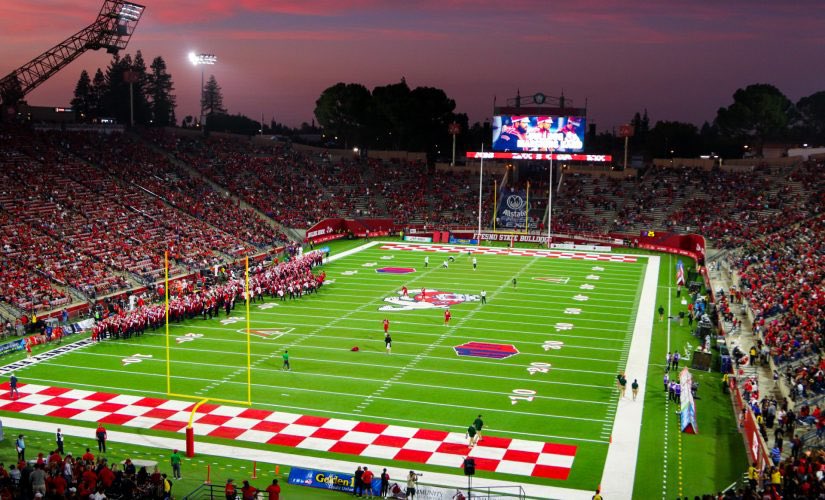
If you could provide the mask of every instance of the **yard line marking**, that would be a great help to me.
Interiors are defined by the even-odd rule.
[[[578,345],[565,343],[565,348],[623,352],[624,349],[604,347],[598,347]],[[463,335],[452,335],[453,338],[470,338],[476,341],[498,343],[507,341],[501,338],[479,337],[475,335]],[[428,333],[400,328],[395,328],[394,333],[409,334],[428,337],[441,337],[441,335]],[[316,338],[348,340],[357,341],[364,341],[363,337],[346,337],[338,335],[315,335]],[[548,331],[540,332],[513,331],[520,334],[547,337]],[[428,346],[429,351],[439,346],[437,346],[432,343],[419,343],[405,341],[404,345],[415,345]],[[520,341],[520,344],[542,346],[544,341],[538,342]],[[376,333],[376,328],[362,328],[361,331],[367,331],[372,333]],[[281,336],[294,335],[301,335],[300,332],[284,334]],[[580,336],[572,335],[569,337],[578,338],[588,338]],[[376,339],[375,342],[383,343],[383,339]],[[226,329],[215,327],[218,331],[223,331]],[[246,342],[242,340],[234,340],[237,342]],[[556,332],[548,332],[553,336]],[[604,339],[597,338],[599,341]],[[348,327],[347,330],[353,329]],[[209,339],[212,340],[220,340],[218,339]]]
[[[505,334],[514,333],[522,333],[522,329],[515,330],[469,326],[465,330],[473,331],[477,330],[484,331],[500,332]],[[194,326],[201,325],[201,320],[194,325],[190,324],[176,324],[170,325],[170,327],[185,328],[200,328],[221,331],[226,331],[225,327],[203,326]],[[616,332],[616,328],[601,328],[585,326],[577,326],[577,330]],[[315,324],[307,323],[283,322],[282,325],[293,327],[315,327]],[[613,337],[592,337],[576,336],[574,337],[610,341],[626,341],[624,339]],[[403,320],[404,326],[413,326],[418,325],[426,327],[432,327],[434,323],[426,323]],[[375,332],[376,328],[365,328],[348,326],[347,329],[361,331]],[[282,335],[299,335],[302,333],[293,331]],[[569,316],[559,316],[552,319],[569,319]],[[547,327],[547,323],[537,323],[536,326]],[[148,332],[143,335],[164,335]],[[283,314],[273,315],[278,318],[283,318]],[[615,326],[616,321],[611,321],[607,322]],[[258,340],[252,340],[253,344],[258,343]],[[531,334],[539,334],[536,332],[525,332]],[[377,320],[373,320],[368,321],[374,324]],[[420,334],[419,332],[407,331],[413,333]],[[422,334],[423,335],[437,335],[435,334]],[[237,340],[240,342],[246,342],[243,340]],[[257,313],[258,316],[263,313]],[[322,318],[317,315],[316,318]]]
[[[302,376],[339,379],[363,382],[380,382],[385,379],[378,379],[321,373],[302,373]],[[542,399],[602,405],[608,403],[604,401],[556,397],[552,396],[535,396],[536,399]],[[410,382],[395,382],[399,384],[431,389],[467,391],[466,387],[452,387]],[[199,366],[206,366],[222,368],[230,368],[235,365],[228,365],[191,361],[176,360],[176,363]],[[246,371],[241,369],[225,377],[219,382],[214,382],[205,387],[214,388],[223,382],[232,383],[230,378]],[[471,389],[476,393],[508,396],[510,392],[491,391],[480,389]],[[278,368],[261,367],[257,369],[263,373],[277,374],[283,371]],[[120,355],[95,353],[91,356],[98,356],[120,358]],[[421,370],[451,375],[454,373],[433,370]],[[544,381],[536,380],[536,382],[548,384],[559,383],[554,381]],[[561,383],[565,385],[584,386],[584,384],[570,383]],[[383,386],[373,393],[383,392],[386,388]],[[514,381],[522,379],[513,378],[496,377]],[[151,361],[166,363],[161,359],[152,359]],[[401,377],[396,374],[390,380],[395,380]],[[96,370],[108,370],[104,368],[92,368]],[[218,351],[204,351],[218,354]],[[470,376],[478,376],[475,374],[462,374]],[[368,364],[360,364],[364,366],[375,366]],[[265,356],[266,360],[273,356]],[[57,367],[66,365],[53,365]],[[325,360],[313,360],[317,361],[327,361]],[[589,386],[593,387],[603,387],[601,386]]]
[[[526,325],[541,326],[546,324],[546,321],[536,322],[528,322],[521,320],[514,320],[478,318],[476,321],[487,322],[493,322],[497,324],[504,323],[515,323],[521,325]],[[566,319],[570,319],[570,315],[561,312],[554,314],[544,314],[540,315],[543,320],[556,319],[561,320]],[[264,316],[283,317],[284,311],[275,312],[261,311],[254,314],[257,316]],[[611,325],[615,325],[616,321],[607,319],[603,320],[591,318],[587,320],[594,323],[606,323]],[[312,318],[334,320],[341,316],[336,314],[328,316],[317,314]],[[512,317],[518,317],[535,318],[537,314],[524,314],[514,313],[508,315]],[[366,312],[378,317],[386,316],[386,311],[375,310]],[[375,321],[374,319],[368,318],[356,318],[356,321]],[[627,306],[616,309],[627,310]],[[621,317],[627,317],[629,314],[625,314]],[[395,317],[402,317],[396,313]],[[340,309],[343,311],[348,309]],[[410,317],[415,318],[415,316]]]

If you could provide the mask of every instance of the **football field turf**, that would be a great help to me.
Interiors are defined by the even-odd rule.
[[[481,477],[586,490],[594,489],[601,479],[617,406],[616,373],[625,366],[632,337],[647,257],[593,261],[580,256],[555,258],[531,250],[510,254],[504,249],[476,254],[478,269],[474,271],[469,253],[422,251],[433,246],[380,242],[324,265],[329,280],[320,292],[297,300],[257,302],[251,305],[251,370],[247,370],[246,312],[241,302],[230,315],[214,320],[197,319],[170,325],[170,357],[167,364],[166,337],[161,329],[130,340],[103,341],[17,371],[21,383],[81,390],[64,396],[111,401],[108,407],[77,406],[78,411],[118,414],[122,402],[88,393],[141,397],[181,400],[186,398],[167,396],[167,368],[170,393],[198,398],[245,401],[249,382],[253,412],[225,414],[208,411],[195,424],[196,439],[235,439],[235,445],[288,447],[290,452],[347,459],[357,455],[377,467],[394,458],[417,470],[456,473],[467,450],[464,432],[480,413],[485,423],[482,441],[471,453],[477,460]],[[187,418],[189,408],[181,405],[138,415],[154,431],[180,431]],[[386,354],[382,321],[388,318],[393,352]],[[291,370],[282,370],[282,352],[289,350]],[[228,419],[248,426],[235,434]],[[130,426],[133,415],[109,422]],[[453,318],[445,325],[444,312],[448,305]],[[446,269],[440,266],[449,255],[455,258]],[[409,298],[400,297],[401,286],[409,288]],[[487,304],[480,303],[480,290],[486,290]],[[429,298],[420,301],[422,287]]]

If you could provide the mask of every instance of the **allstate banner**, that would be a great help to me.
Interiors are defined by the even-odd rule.
[[[689,370],[685,366],[680,373],[680,384],[681,388],[680,399],[680,412],[681,428],[682,432],[694,434],[698,432],[696,421],[696,413],[695,404],[692,393],[693,380]]]
[[[505,188],[501,188],[500,195],[496,215],[496,225],[497,229],[504,229],[525,231],[529,209],[527,193],[525,190],[512,190]],[[530,221],[531,228],[537,227],[536,221]]]
[[[25,339],[21,338],[22,339],[11,341],[6,343],[0,344],[0,356],[13,352],[25,349]]]
[[[292,467],[288,479],[289,484],[339,491],[350,493],[354,492],[354,476],[350,474]],[[375,478],[372,482],[372,488],[375,493],[380,492],[380,478]]]

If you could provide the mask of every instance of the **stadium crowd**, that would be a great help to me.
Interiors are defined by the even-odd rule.
[[[99,134],[65,134],[60,138],[71,151],[80,151],[82,156],[119,178],[160,197],[176,208],[259,248],[285,243],[287,238],[253,210],[240,207],[237,201],[221,194],[200,176],[191,175],[188,170],[162,153],[154,150],[147,144],[134,137],[121,134],[100,135]]]

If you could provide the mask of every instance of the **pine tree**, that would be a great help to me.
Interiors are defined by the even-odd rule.
[[[98,68],[93,79],[92,84],[89,103],[89,117],[93,119],[97,119],[104,116],[104,96],[106,95],[108,86],[104,75],[100,68]]]
[[[210,75],[209,79],[205,85],[203,91],[202,109],[207,116],[213,114],[226,114],[227,110],[223,106],[223,101],[222,90],[215,79],[214,75]]]
[[[104,110],[107,116],[113,117],[120,123],[128,123],[130,117],[129,102],[129,87],[124,80],[124,72],[131,69],[132,65],[132,57],[128,54],[122,58],[115,54],[106,72],[106,78],[107,88],[103,98]]]
[[[136,123],[147,124],[151,118],[151,112],[149,102],[148,89],[149,77],[145,62],[142,56],[142,52],[138,50],[133,61],[130,70],[135,73],[136,79],[132,85],[132,89],[134,101],[134,114]]]
[[[151,68],[151,72],[148,76],[147,94],[150,101],[150,106],[153,125],[162,126],[175,125],[176,120],[174,110],[176,106],[176,97],[171,93],[174,89],[171,75],[167,71],[166,64],[162,57],[158,56],[152,61]]]
[[[81,73],[74,92],[74,97],[71,102],[71,105],[75,113],[76,120],[80,122],[85,121],[89,118],[92,95],[92,87],[91,80],[87,71],[83,70]]]

